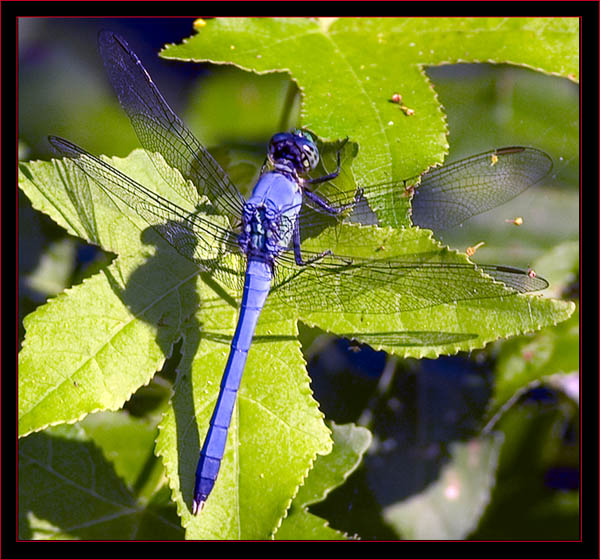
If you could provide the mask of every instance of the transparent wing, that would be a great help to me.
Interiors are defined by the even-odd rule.
[[[306,311],[326,311],[377,313],[412,310],[462,300],[504,296],[514,293],[544,289],[548,284],[543,278],[531,276],[527,271],[505,266],[482,265],[477,268],[468,264],[453,262],[453,254],[446,250],[441,252],[408,254],[399,259],[362,259],[332,255],[321,256],[317,253],[304,251],[303,258],[314,263],[306,266],[297,266],[291,250],[278,256],[271,298],[280,303]],[[197,214],[187,214],[183,209],[131,179],[113,167],[70,142],[56,137],[50,137],[51,145],[92,179],[110,196],[116,196],[131,208],[160,234],[177,251],[230,286],[240,289],[244,272],[244,259],[239,250],[235,232]],[[491,283],[482,276],[480,270],[505,284]]]
[[[524,293],[538,291],[546,289],[549,285],[547,280],[532,273],[531,271],[503,265],[478,264],[476,266],[488,275],[499,281],[519,293]]]
[[[196,263],[202,270],[212,273],[229,285],[237,289],[243,284],[244,260],[239,250],[236,233],[198,214],[190,214],[180,207],[135,181],[108,164],[67,140],[52,136],[48,139],[56,151],[73,162],[78,169],[91,179],[110,197],[115,196],[126,204],[148,223],[155,231],[183,256]]]
[[[481,153],[431,170],[423,175],[412,196],[412,220],[414,225],[438,231],[458,225],[472,217],[506,203],[546,176],[552,170],[552,160],[544,151],[527,147],[507,147]],[[415,177],[401,181],[378,184],[362,187],[363,194],[353,210],[334,217],[313,207],[304,208],[300,218],[301,229],[308,235],[316,234],[340,221],[355,222],[367,225],[379,223],[374,208],[384,208],[387,214],[403,212],[406,206],[406,199],[413,191],[406,189],[407,185],[414,185],[419,177]],[[355,193],[342,192],[336,196],[329,196],[328,200],[334,207],[351,202]]]
[[[415,191],[412,203],[412,218],[414,224],[424,228],[442,230],[461,224],[469,218],[506,203],[546,176],[552,170],[552,159],[544,152],[535,148],[521,147],[506,147],[469,157],[440,168],[434,168],[423,176],[420,185]]]
[[[180,189],[181,194],[193,203],[198,199],[198,192],[206,196],[220,212],[238,222],[241,218],[244,200],[238,190],[224,171],[171,109],[153,82],[137,56],[129,47],[125,40],[109,31],[102,31],[98,37],[99,48],[108,76],[122,106],[129,117],[141,143],[148,153],[161,175],[176,188]],[[187,192],[181,192],[180,185],[172,180],[173,167],[179,170],[184,178],[192,182],[187,188]],[[162,158],[156,157],[156,153],[160,153]]]
[[[455,258],[449,250],[425,252],[405,255],[401,258],[363,259],[303,251],[303,258],[314,263],[306,266],[298,266],[291,250],[280,254],[277,260],[271,298],[275,304],[310,312],[322,311],[360,313],[388,313],[392,311],[409,311],[457,301],[505,296],[515,293],[543,289],[548,283],[542,278],[533,276],[524,270],[503,266],[485,265],[477,267],[468,264],[452,262]],[[50,142],[57,151],[68,158],[84,173],[93,180],[110,196],[115,196],[128,205],[180,253],[228,285],[239,289],[243,280],[245,259],[239,250],[235,232],[197,214],[188,215],[183,209],[131,179],[108,164],[68,141],[50,136]],[[482,275],[481,271],[504,283],[492,283]]]
[[[479,266],[455,262],[455,255],[447,250],[403,255],[403,258],[363,259],[326,255],[319,259],[316,253],[303,252],[304,260],[317,259],[313,264],[298,268],[289,252],[279,256],[277,263],[271,297],[286,305],[308,312],[389,313],[415,310],[453,302],[505,296],[518,293],[544,289],[548,284],[543,278],[530,276],[527,271],[510,267],[490,265]],[[491,282],[481,271],[503,283]]]

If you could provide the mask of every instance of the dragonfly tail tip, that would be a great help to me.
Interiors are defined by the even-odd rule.
[[[204,506],[205,502],[204,500],[200,499],[194,499],[192,511],[193,515],[198,515],[202,510]]]

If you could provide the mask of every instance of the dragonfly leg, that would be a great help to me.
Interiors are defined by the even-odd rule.
[[[300,245],[301,244],[299,223],[297,221],[294,228],[293,239],[294,253],[296,264],[299,266],[306,266],[314,263],[320,260],[326,256],[332,254],[331,250],[327,250],[310,259],[306,261],[302,258],[301,250]]]
[[[335,171],[329,174],[316,178],[309,179],[304,182],[311,184],[318,184],[329,181],[336,178],[339,175],[341,167],[341,151],[343,147],[348,141],[348,137],[346,137],[337,152],[337,167]]]
[[[320,207],[328,214],[333,216],[338,215],[353,207],[358,203],[362,196],[364,191],[362,187],[358,187],[355,193],[354,199],[352,202],[338,206],[333,206],[317,194],[307,190],[303,191],[307,198]]]
[[[261,176],[267,171],[268,163],[268,158],[267,156],[264,160],[259,173],[259,176]]]

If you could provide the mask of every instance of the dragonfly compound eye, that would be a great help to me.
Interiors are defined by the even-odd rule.
[[[304,131],[295,131],[292,133],[280,133],[273,136],[269,145],[269,159],[274,164],[275,168],[295,173],[305,173],[315,168],[319,160],[319,152],[313,137]]]
[[[315,144],[311,142],[307,142],[301,146],[302,154],[302,164],[305,171],[309,171],[315,168],[319,161],[319,153],[317,148]]]
[[[291,132],[295,145],[300,149],[299,157],[302,168],[302,172],[307,172],[313,169],[318,165],[319,159],[319,152],[317,147],[316,138],[309,131],[301,129],[295,129]]]

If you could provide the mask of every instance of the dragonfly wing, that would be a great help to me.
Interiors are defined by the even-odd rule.
[[[467,219],[506,203],[546,176],[552,168],[552,159],[544,152],[535,148],[519,147],[506,147],[470,157],[430,171],[423,176],[420,185],[416,188],[412,202],[412,220],[414,224],[426,229],[441,230],[462,224]]]
[[[213,273],[226,280],[228,285],[238,288],[243,281],[243,259],[238,247],[236,236],[234,232],[198,214],[189,214],[182,208],[133,180],[110,165],[68,141],[57,137],[49,137],[49,141],[56,150],[74,164],[78,170],[82,172],[86,178],[90,178],[111,198],[115,196],[127,205],[141,217],[164,239],[183,256],[199,265],[202,270]],[[231,262],[226,269],[223,263],[227,255],[231,255]]]
[[[490,265],[473,265],[446,261],[437,253],[408,255],[395,259],[364,260],[330,256],[324,258],[305,270],[294,269],[291,263],[280,264],[273,292],[283,299],[293,297],[297,305],[313,311],[324,310],[375,312],[404,311],[468,299],[476,299],[544,289],[549,284],[543,279],[518,268]],[[552,168],[552,161],[545,153],[533,148],[513,147],[490,151],[435,169],[424,175],[413,198],[413,220],[418,226],[438,229],[458,224],[470,217],[506,202],[545,176]],[[416,179],[366,186],[355,207],[337,217],[315,207],[302,209],[301,224],[303,239],[316,236],[329,227],[337,227],[341,222],[378,223],[373,207],[406,208],[407,186],[415,183]],[[347,204],[355,193],[343,192],[328,199],[332,206]],[[481,271],[499,282],[494,283],[484,277]],[[311,260],[304,251],[304,260]]]
[[[276,267],[271,299],[307,312],[385,313],[410,311],[460,301],[500,297],[543,288],[548,284],[540,277],[533,278],[525,271],[516,268],[492,266],[480,267],[466,263],[455,262],[455,253],[445,250],[402,255],[402,258],[374,259],[363,259],[326,255],[319,259],[316,253],[303,252],[304,259],[317,258],[312,265],[298,267],[288,253],[279,256]],[[482,270],[501,282],[493,282],[482,274]]]
[[[328,212],[314,204],[306,197],[298,219],[302,239],[315,237],[328,227],[333,227],[342,222],[359,223],[365,225],[379,225],[378,216],[369,203],[372,199],[381,200],[385,199],[389,202],[397,201],[397,196],[402,196],[404,189],[395,183],[388,183],[379,185],[370,185],[360,196],[351,208],[337,215]],[[335,209],[352,203],[356,195],[356,191],[349,192],[343,191],[335,195],[327,197],[327,202]]]
[[[150,77],[137,56],[129,47],[125,40],[109,31],[101,31],[98,39],[100,52],[111,83],[123,108],[128,115],[142,145],[146,150],[160,173],[168,183],[176,183],[175,188],[181,187],[180,183],[172,180],[173,167],[180,171],[184,178],[192,182],[181,194],[195,205],[198,200],[198,192],[206,196],[221,213],[237,221],[241,219],[244,199],[225,172],[171,109]]]
[[[412,223],[423,228],[439,231],[458,225],[472,217],[506,203],[546,176],[552,168],[552,159],[544,152],[535,148],[521,147],[506,147],[478,154],[431,170],[422,176],[412,195]],[[371,185],[361,187],[362,195],[354,208],[337,216],[333,216],[314,207],[304,208],[300,218],[300,225],[306,236],[316,235],[324,229],[342,221],[373,225],[379,225],[378,213],[384,211],[386,216],[386,225],[390,225],[390,217],[396,216],[401,220],[406,211],[406,201],[412,191],[406,188],[418,183],[419,177],[413,177],[405,180]],[[356,193],[343,191],[327,198],[333,207],[350,203]]]
[[[532,292],[546,289],[549,285],[547,280],[522,269],[501,265],[497,265],[477,264],[477,267],[496,280],[501,282],[520,293]]]

